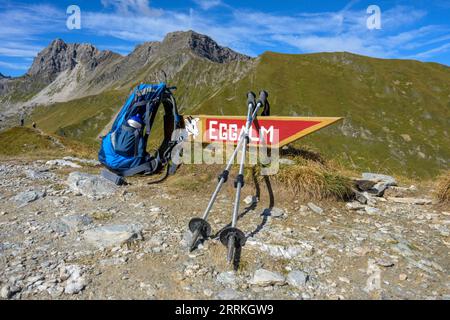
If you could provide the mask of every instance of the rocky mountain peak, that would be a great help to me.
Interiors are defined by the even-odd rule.
[[[199,56],[218,63],[226,63],[238,60],[247,60],[251,59],[250,57],[236,52],[229,48],[220,46],[218,43],[208,36],[190,30],[188,31],[180,31],[168,33],[161,44],[171,51],[187,49]]]
[[[3,75],[0,71],[0,79],[11,78],[8,76]]]
[[[112,54],[111,52],[103,52],[98,50],[97,48],[90,44],[69,44],[60,39],[54,39],[48,47],[39,52],[28,72],[30,76],[38,78],[44,82],[48,83],[54,80],[60,72],[67,70],[72,70],[79,63],[83,64],[90,70],[95,68],[99,63],[99,61]]]

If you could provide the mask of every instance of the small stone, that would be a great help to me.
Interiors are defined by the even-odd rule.
[[[302,213],[304,213],[308,211],[308,207],[304,205],[301,205],[299,211]]]
[[[392,261],[383,259],[378,259],[376,262],[377,265],[385,267],[391,267],[395,265]]]
[[[348,278],[344,277],[338,277],[338,279],[342,282],[349,284],[350,284],[350,280]]]
[[[152,213],[158,213],[162,212],[162,209],[159,207],[153,206],[148,210]]]
[[[14,296],[14,294],[20,292],[20,288],[16,286],[4,285],[0,291],[0,297],[4,299],[9,299]]]
[[[50,160],[46,162],[46,165],[50,167],[64,167],[77,168],[81,168],[81,166],[77,164],[70,161],[58,159],[54,160]]]
[[[349,210],[361,210],[365,208],[366,207],[358,202],[348,202],[350,203],[346,203],[346,208]]]
[[[369,206],[365,206],[365,208],[364,208],[366,212],[370,215],[380,214],[381,212],[381,210],[380,209]]]
[[[314,212],[318,214],[321,214],[325,211],[324,210],[313,203],[311,202],[310,202],[307,204],[310,209]]]
[[[369,201],[369,196],[364,193],[359,192],[355,190],[354,192],[355,194],[355,200],[362,204],[367,204]]]
[[[223,272],[218,275],[216,279],[218,282],[224,285],[231,285],[236,284],[237,280],[235,273],[233,271],[229,271],[227,272]]]
[[[427,199],[411,198],[404,198],[392,197],[388,197],[387,200],[397,203],[407,204],[418,205],[427,205],[432,204],[432,200]]]
[[[290,272],[289,273],[287,276],[287,281],[289,285],[299,288],[301,288],[305,286],[309,278],[308,274],[307,274],[304,272],[299,270],[295,270]]]
[[[285,214],[284,210],[281,209],[276,207],[274,207],[270,209],[270,216],[275,218],[279,218],[284,216]]]
[[[254,196],[250,196],[250,195],[248,196],[243,200],[245,204],[250,205],[256,203],[257,203],[257,198]]]
[[[256,270],[252,279],[250,282],[250,284],[261,286],[279,285],[283,285],[287,282],[286,281],[285,277],[279,273],[270,271],[265,269],[259,269],[257,270]]]
[[[210,297],[215,293],[210,289],[204,289],[203,292],[205,296]]]
[[[402,281],[404,281],[408,279],[408,276],[405,274],[400,274],[399,276],[399,280]]]
[[[237,300],[241,298],[241,295],[235,290],[231,288],[226,288],[228,289],[223,290],[217,294],[217,299],[220,300]]]

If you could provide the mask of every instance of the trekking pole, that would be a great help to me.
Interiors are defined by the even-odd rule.
[[[236,227],[237,223],[240,202],[241,190],[244,185],[244,172],[246,156],[246,151],[247,147],[250,142],[249,131],[256,116],[254,117],[250,117],[252,110],[249,108],[248,116],[244,134],[244,142],[242,146],[241,161],[238,175],[235,181],[236,195],[233,212],[231,227],[225,228],[220,234],[220,241],[228,248],[227,253],[227,263],[232,263],[236,248],[241,247],[245,244],[245,234]],[[266,100],[268,95],[266,91],[261,91],[259,99],[255,109],[255,116],[259,108],[266,105]]]
[[[232,155],[229,160],[225,169],[219,176],[219,180],[215,190],[212,195],[206,209],[205,210],[202,218],[193,218],[189,223],[189,228],[192,233],[192,237],[189,246],[191,252],[194,248],[200,235],[204,239],[210,236],[211,231],[211,227],[207,221],[208,217],[219,192],[220,192],[222,185],[228,180],[229,172],[237,155],[239,150],[245,139],[245,132],[241,132],[237,145]],[[253,92],[249,92],[247,96],[248,113],[247,124],[251,115],[253,120],[256,116],[259,107],[255,108],[255,100],[256,96]]]

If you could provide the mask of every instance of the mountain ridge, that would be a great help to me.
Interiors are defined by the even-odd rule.
[[[0,121],[0,128],[6,128],[17,119],[17,112],[23,110],[45,130],[94,145],[99,132],[104,131],[131,89],[141,82],[154,82],[165,81],[178,87],[176,94],[181,112],[185,114],[242,114],[242,100],[248,90],[269,90],[274,115],[303,116],[342,116],[346,119],[340,124],[323,130],[300,141],[323,149],[327,155],[359,169],[368,168],[372,170],[385,166],[394,172],[401,172],[407,175],[434,175],[449,164],[450,150],[445,141],[449,138],[450,116],[450,68],[444,65],[410,60],[372,58],[347,52],[299,54],[285,54],[268,51],[255,58],[249,57],[220,46],[208,36],[189,31],[169,33],[162,41],[145,42],[137,46],[126,57],[113,53],[105,54],[88,44],[64,44],[57,40],[53,44],[55,48],[47,50],[50,56],[62,58],[55,64],[50,57],[21,79],[0,79]],[[7,86],[13,86],[12,95],[2,94]],[[53,77],[53,81],[48,85],[44,81]],[[161,130],[156,125],[154,134]]]

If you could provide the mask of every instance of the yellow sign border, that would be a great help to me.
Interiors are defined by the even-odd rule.
[[[284,146],[292,142],[308,135],[314,132],[329,126],[345,118],[341,117],[300,117],[278,116],[268,116],[260,118],[266,120],[273,120],[296,121],[319,121],[319,123],[306,129],[301,131],[296,134],[289,137],[281,141],[275,145],[269,145],[269,147],[274,148],[279,148]],[[206,118],[227,119],[231,119],[246,120],[245,116],[205,115],[193,115],[192,118],[199,118],[202,123],[202,137],[203,135],[203,128],[205,128]]]

